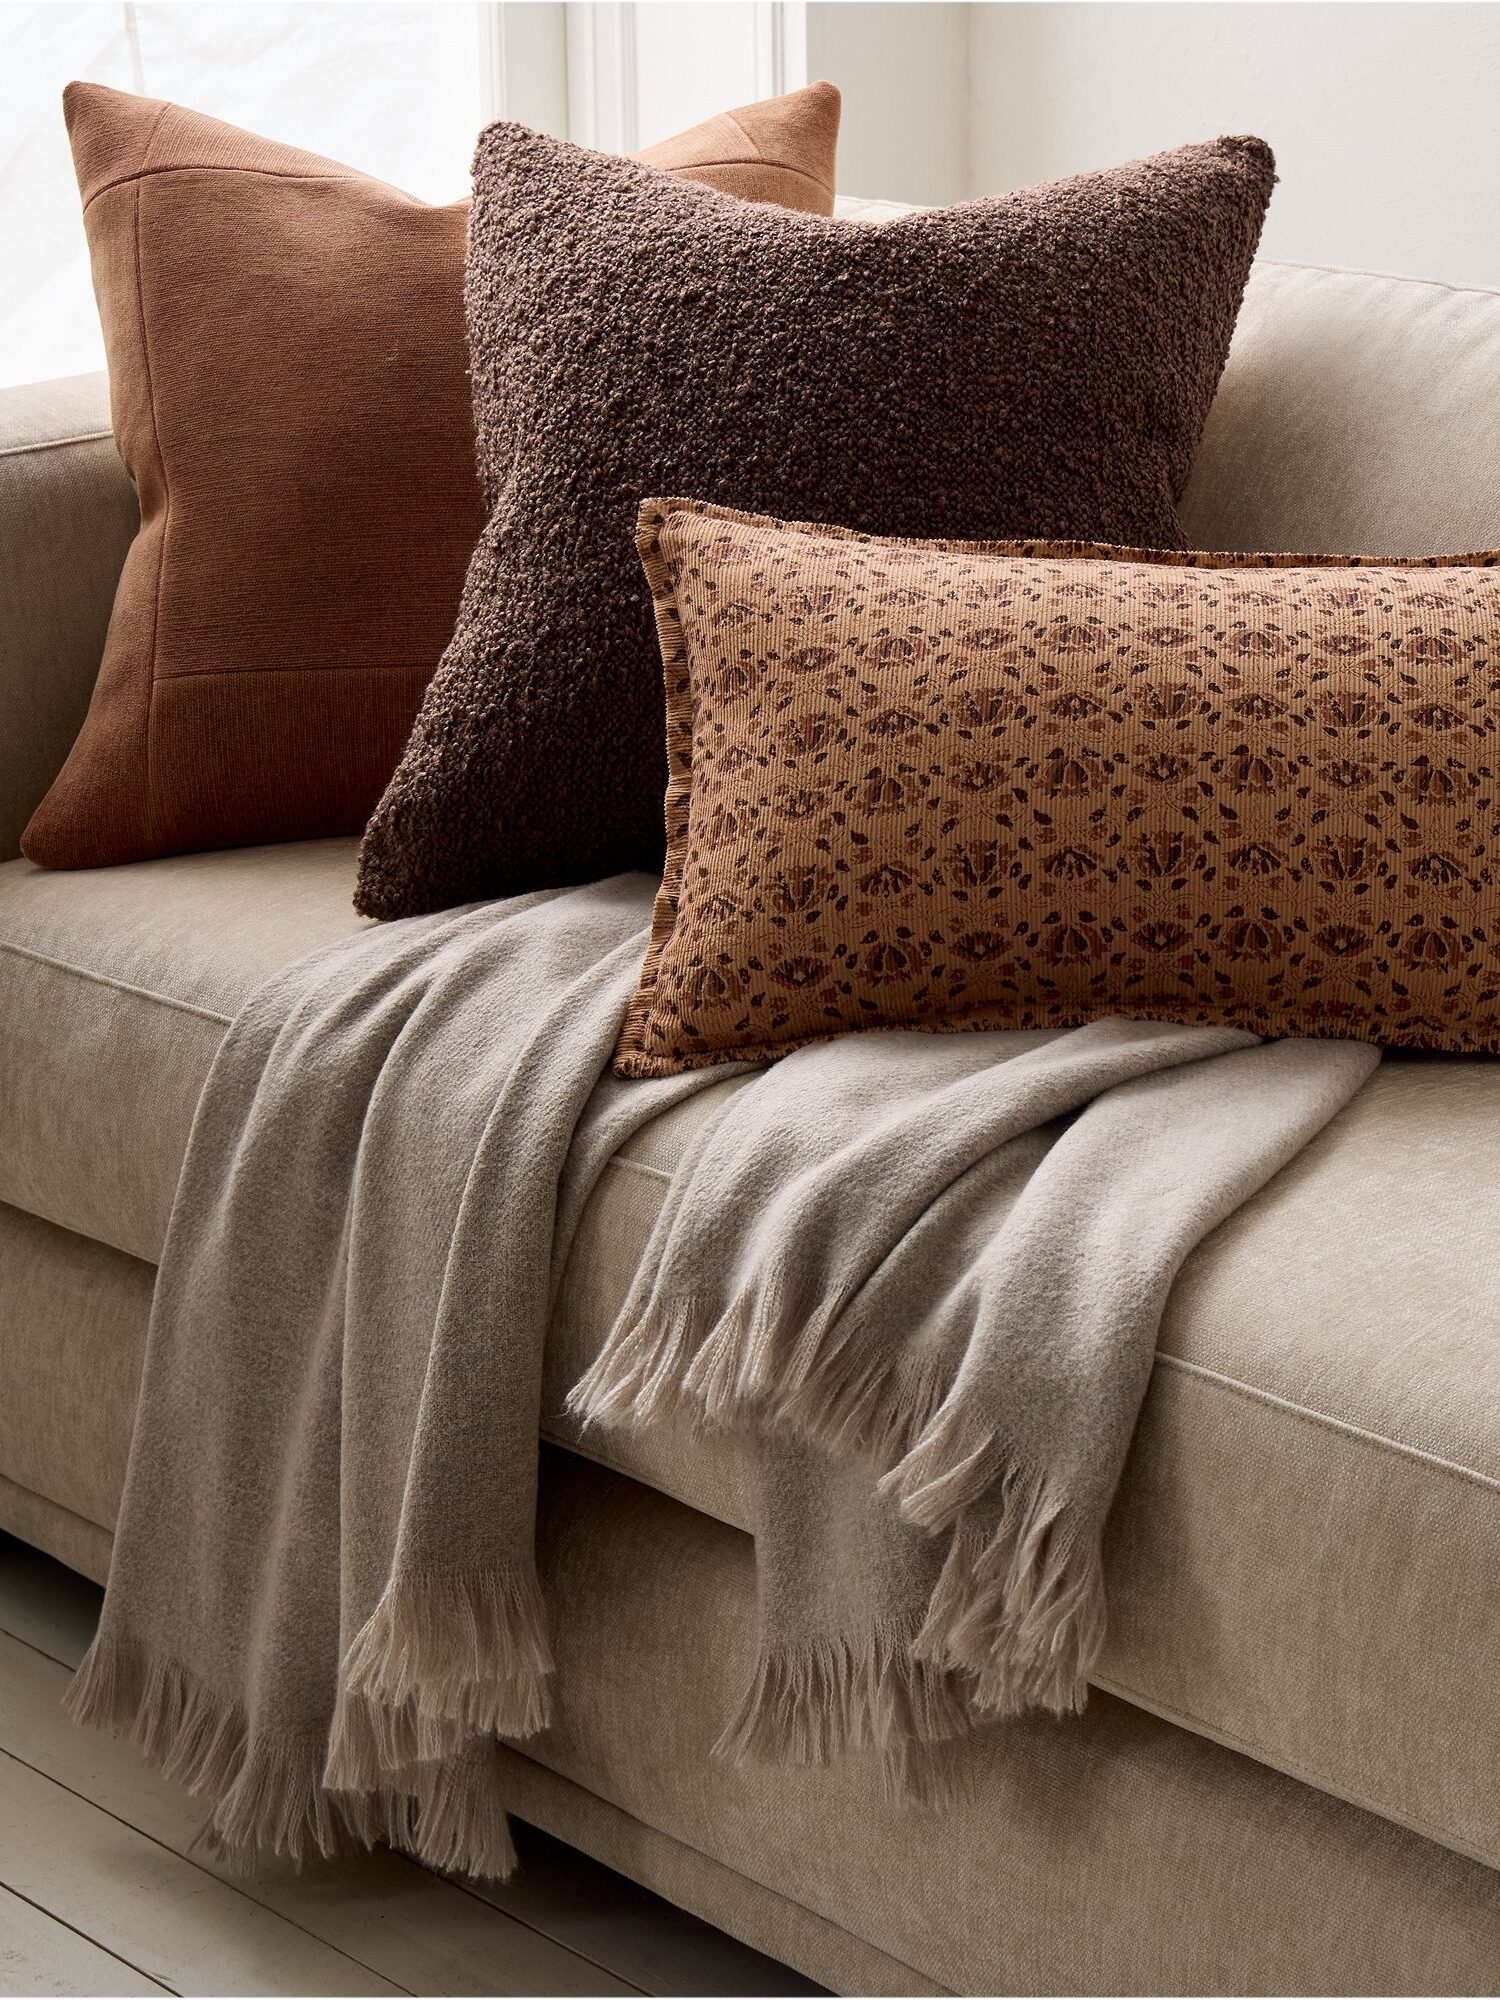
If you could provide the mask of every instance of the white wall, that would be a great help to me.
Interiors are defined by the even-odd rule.
[[[1500,6],[1492,4],[1366,4],[1366,0],[1298,5],[1241,0],[1156,4],[985,4],[969,8],[969,186],[978,195],[1081,171],[1218,133],[1256,132],[1273,144],[1280,173],[1261,248],[1269,256],[1374,268],[1500,287]]]
[[[966,198],[971,186],[968,78],[972,6],[933,0],[928,4],[867,4],[865,0],[829,0],[806,7],[806,71],[808,78],[832,81],[844,92],[838,174],[840,187],[850,194],[943,205]]]

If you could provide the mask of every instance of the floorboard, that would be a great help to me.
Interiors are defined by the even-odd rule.
[[[741,1943],[536,1828],[517,1825],[514,1833],[521,1866],[508,1882],[480,1886],[475,1892],[603,1964],[655,1996],[807,1996],[825,1991],[793,1970]]]
[[[0,1889],[0,1992],[8,1996],[37,1995],[156,1995],[170,1991],[7,1890]]]
[[[296,1924],[317,1939],[376,1969],[399,1988],[423,1994],[628,1994],[639,1990],[589,1959],[404,1858],[387,1852],[295,1871],[272,1866],[246,1875],[193,1850],[204,1819],[202,1806],[141,1759],[131,1745],[72,1725],[61,1706],[69,1670],[0,1632],[0,1749],[81,1799],[90,1802],[253,1901]]]
[[[236,1874],[195,1849],[204,1809],[124,1744],[69,1722],[60,1705],[70,1674],[89,1644],[103,1594],[98,1587],[8,1537],[0,1536],[0,1883],[14,1893],[0,1907],[0,1955],[6,1947],[10,1903],[28,1912],[31,1970],[0,1992],[221,1992],[608,1995],[791,1995],[820,1991],[799,1976],[533,1828],[516,1828],[523,1866],[507,1885],[451,1882],[386,1851],[297,1873],[273,1867]],[[26,1856],[25,1820],[40,1810],[50,1862]],[[47,1977],[49,1963],[61,1985],[27,1986],[24,1977]],[[98,1952],[102,1984],[87,1971],[89,1951]],[[191,1917],[177,1920],[179,1898]]]
[[[166,1987],[193,1995],[392,1995],[403,1990],[366,1963],[352,1959],[16,1759],[0,1751],[0,1884]]]

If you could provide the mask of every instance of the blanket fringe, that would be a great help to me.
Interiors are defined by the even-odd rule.
[[[770,1286],[751,1304],[739,1299],[703,1333],[710,1309],[696,1296],[671,1299],[610,1342],[574,1388],[568,1406],[587,1421],[642,1426],[683,1405],[714,1427],[779,1426],[829,1451],[867,1451],[882,1472],[880,1485],[914,1526],[955,1535],[914,1649],[943,1676],[962,1676],[974,1707],[1005,1716],[1037,1708],[1065,1714],[1082,1709],[1105,1631],[1105,1590],[1097,1537],[1081,1531],[1047,1478],[1018,1461],[998,1431],[977,1429],[952,1390],[951,1363],[939,1356],[912,1361],[873,1351],[856,1321],[829,1304],[801,1321]],[[827,1647],[763,1659],[754,1686],[721,1745],[727,1753],[823,1763],[841,1747],[857,1747],[851,1715],[868,1711],[875,1742],[892,1678],[832,1641]]]
[[[878,1756],[885,1796],[909,1802],[943,1802],[963,1793],[966,1767],[957,1754],[973,1723],[961,1680],[941,1665],[915,1654],[913,1634],[879,1627],[862,1638],[825,1638],[763,1654],[736,1714],[714,1747],[714,1755],[736,1763],[762,1760],[785,1764],[823,1766],[850,1752],[872,1750]]]
[[[1086,1705],[1089,1674],[1102,1648],[1106,1623],[1105,1586],[1098,1536],[1084,1531],[1047,1477],[1018,1460],[995,1432],[977,1435],[960,1402],[950,1401],[932,1422],[914,1450],[881,1480],[881,1490],[896,1498],[905,1519],[932,1532],[955,1529],[916,1649],[925,1659],[970,1676],[975,1706],[1006,1716],[1038,1708],[1065,1715]]]
[[[321,1784],[321,1747],[315,1737],[288,1732],[251,1741],[242,1710],[205,1690],[172,1661],[150,1660],[136,1647],[97,1636],[68,1689],[64,1705],[74,1721],[125,1737],[190,1793],[214,1800],[213,1815],[201,1838],[214,1851],[243,1862],[254,1852],[276,1854],[300,1866],[309,1858],[335,1855],[370,1845],[378,1835],[365,1802],[331,1797]]]
[[[837,1304],[823,1304],[805,1318],[791,1312],[775,1287],[762,1287],[751,1302],[741,1297],[709,1323],[711,1308],[696,1295],[673,1299],[634,1322],[620,1337],[610,1340],[568,1395],[568,1409],[584,1421],[619,1427],[644,1426],[684,1407],[713,1429],[734,1430],[752,1423],[778,1426],[823,1448],[869,1452],[883,1469],[892,1466],[910,1449],[944,1402],[952,1367],[938,1357],[913,1365],[902,1355],[876,1349],[856,1323],[843,1321]]]
[[[187,1791],[213,1801],[211,1816],[199,1839],[205,1849],[242,1869],[271,1854],[298,1866],[384,1844],[400,1848],[432,1867],[501,1880],[514,1869],[515,1860],[492,1753],[486,1750],[406,1769],[384,1768],[366,1788],[340,1789],[325,1778],[325,1745],[320,1732],[249,1732],[242,1709],[211,1693],[173,1662],[149,1658],[139,1647],[97,1636],[68,1689],[64,1704],[73,1721],[127,1738]]]
[[[566,1409],[586,1424],[597,1423],[607,1427],[643,1426],[667,1416],[685,1400],[685,1379],[694,1357],[701,1320],[700,1301],[690,1297],[670,1301],[656,1312],[635,1320],[624,1332],[608,1340],[596,1359],[572,1387],[566,1399]]]
[[[550,1717],[550,1682],[554,1667],[546,1632],[545,1610],[535,1572],[530,1566],[509,1565],[475,1571],[419,1574],[394,1580],[347,1651],[341,1676],[343,1686],[389,1716],[391,1728],[399,1732],[405,1715],[414,1739],[382,1745],[381,1756],[387,1762],[403,1763],[452,1753],[454,1724],[464,1736],[528,1737],[545,1728]]]
[[[492,1751],[479,1756],[424,1769],[415,1776],[415,1796],[405,1802],[404,1825],[394,1831],[389,1841],[433,1869],[483,1879],[503,1880],[513,1872],[517,1859],[503,1805]]]

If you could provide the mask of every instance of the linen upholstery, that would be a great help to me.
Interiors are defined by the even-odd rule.
[[[109,1536],[117,1518],[139,1388],[155,1268],[5,1204],[0,1206],[0,1478],[40,1495]]]
[[[1168,1303],[1157,1364],[1105,1543],[1111,1626],[1097,1682],[1500,1867],[1500,1692],[1484,1666],[1500,1647],[1500,1609],[1484,1586],[1500,1547],[1500,1353],[1491,1246],[1500,1239],[1500,1063],[1389,1057],[1365,1091],[1311,1148],[1189,1260]],[[50,983],[32,1043],[74,1052],[52,1071],[47,1099],[19,1097],[9,1072],[0,1085],[0,1200],[46,1188],[62,1222],[85,1213],[146,1261],[158,1256],[187,1119],[222,1028],[172,1007],[70,975],[64,1001]],[[351,926],[352,842],[331,842],[166,861],[79,877],[49,878],[19,862],[0,870],[0,939],[28,912],[28,938],[45,941],[36,894],[95,898],[56,955],[111,967],[227,1017],[243,990],[287,960]],[[612,1164],[583,1217],[544,1365],[545,1432],[738,1527],[750,1524],[748,1466],[734,1441],[667,1424],[644,1437],[577,1428],[563,1398],[594,1357],[635,1273],[673,1165],[700,1126],[693,1102],[649,1125]],[[115,956],[107,941],[153,910],[160,935],[200,940],[177,961]],[[119,999],[106,1045],[132,1048],[133,1059],[101,1067],[88,1022],[102,990]],[[85,1428],[78,1447],[117,1464],[95,1441]],[[100,1412],[101,1431],[125,1421],[114,1404]],[[33,963],[0,949],[0,971]],[[697,1102],[742,1087],[729,1079]]]
[[[115,585],[138,521],[134,490],[119,460],[110,428],[106,379],[101,373],[0,391],[0,863],[18,854],[21,831],[64,760],[89,702],[108,623]]]
[[[254,988],[281,965],[361,926],[349,903],[353,844],[331,840],[220,852],[77,874],[50,873],[20,859],[0,866],[0,1198],[153,1263],[157,1258],[201,1084],[229,1020]]]
[[[1424,554],[1495,547],[1500,541],[1500,369],[1500,293],[1383,274],[1268,261],[1258,267],[1247,290],[1226,369],[1181,506],[1184,529],[1193,547]]]
[[[606,1473],[562,1467],[548,1473],[541,1512],[541,1564],[560,1668],[555,1724],[527,1753],[617,1809],[868,1941],[936,1987],[967,1993],[1488,1993],[1500,1949],[1500,1877],[1105,1695],[1068,1724],[1028,1720],[1000,1726],[971,1746],[973,1796],[925,1814],[885,1802],[869,1763],[816,1770],[727,1769],[708,1758],[724,1699],[744,1677],[754,1631],[754,1556],[749,1541]],[[855,1991],[861,1971],[800,1959],[792,1926],[780,1937],[755,1928],[749,1939]]]

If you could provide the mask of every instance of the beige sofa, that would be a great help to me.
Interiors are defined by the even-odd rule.
[[[561,1719],[510,1762],[523,1814],[835,1989],[878,1992],[1494,1993],[1500,1990],[1500,1156],[1500,1062],[1394,1059],[1312,1148],[1204,1245],[1179,1281],[1108,1542],[1111,1641],[1085,1718],[999,1728],[974,1751],[972,1799],[928,1814],[883,1804],[868,1771],[737,1771],[707,1754],[747,1668],[754,1582],[744,1467],[732,1446],[679,1433],[610,1441],[608,1466],[561,1414],[564,1391],[608,1327],[678,1151],[713,1093],[657,1121],[607,1171],[574,1256],[549,1353],[544,1564],[561,1664]],[[226,1021],[266,973],[351,928],[352,842],[324,841],[60,876],[0,863],[0,1525],[102,1579],[125,1466],[153,1276],[195,1102]],[[1421,551],[1500,544],[1500,294],[1273,263],[1259,267],[1187,505],[1189,533],[1199,546]],[[18,832],[66,751],[89,694],[135,503],[109,439],[104,382],[88,378],[0,395],[0,856],[15,856]]]

